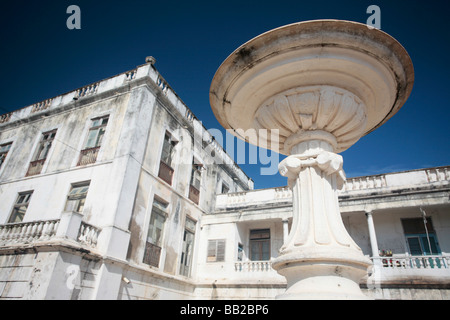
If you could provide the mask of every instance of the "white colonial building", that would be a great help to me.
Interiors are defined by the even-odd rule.
[[[0,299],[273,299],[285,290],[286,281],[271,268],[271,259],[276,257],[289,232],[292,215],[292,195],[288,188],[253,190],[253,182],[235,163],[159,74],[150,58],[147,63],[133,70],[22,109],[0,116]],[[367,277],[361,280],[361,286],[368,296],[378,299],[450,299],[450,166],[348,179],[340,195],[340,206],[344,222],[351,236],[373,263]]]

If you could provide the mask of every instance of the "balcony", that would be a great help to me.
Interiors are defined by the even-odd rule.
[[[240,261],[235,263],[235,271],[238,272],[244,273],[251,272],[249,273],[260,272],[269,272],[273,271],[272,266],[270,261]]]
[[[60,220],[37,221],[22,223],[15,223],[3,225],[0,225],[0,246],[2,247],[12,245],[23,244],[23,245],[36,242],[47,241],[55,237],[58,228]]]
[[[162,161],[160,161],[160,166],[158,176],[160,178],[164,181],[170,185],[172,185],[172,182],[174,173],[174,169],[172,168],[164,162]]]
[[[200,192],[198,189],[191,185],[190,184],[189,191],[189,199],[193,201],[194,203],[198,205],[199,204]]]
[[[145,252],[144,255],[143,262],[151,266],[158,267],[161,253],[161,247],[155,245],[149,242],[146,242]]]
[[[40,159],[42,160],[37,160],[30,163],[29,168],[27,172],[26,177],[32,176],[40,174],[43,168],[46,159]]]
[[[61,219],[33,221],[0,225],[0,247],[20,247],[25,245],[36,244],[66,239],[73,239],[81,245],[96,249],[98,239],[101,229],[81,221],[81,215],[69,212],[62,215]]]
[[[80,156],[77,166],[82,166],[95,163],[97,159],[98,153],[100,149],[100,147],[101,146],[93,148],[85,149],[80,152]]]
[[[405,256],[398,257],[372,257],[373,265],[372,275],[366,284],[371,284],[375,282],[379,284],[413,283],[417,284],[450,283],[450,255],[420,256]],[[284,278],[279,275],[272,267],[271,261],[239,261],[234,263],[234,274],[229,277],[236,281],[247,280],[255,280],[284,281]]]
[[[387,270],[392,269],[404,270],[411,269],[417,269],[415,270],[424,269],[429,269],[427,270],[436,269],[448,269],[450,273],[450,255],[429,255],[425,256],[409,256],[387,257],[376,257],[372,258],[374,265],[377,265]]]

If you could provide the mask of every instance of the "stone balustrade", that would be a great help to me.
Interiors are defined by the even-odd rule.
[[[38,221],[21,223],[17,223],[2,225],[0,225],[0,246],[10,245],[15,244],[26,244],[34,242],[43,241],[49,240],[55,236],[60,220],[48,220],[46,221]]]
[[[125,73],[126,79],[128,81],[130,81],[136,79],[137,73],[137,69],[135,69],[130,71],[129,71]]]
[[[371,259],[375,265],[379,266],[383,269],[388,270],[388,269],[407,270],[429,270],[450,269],[450,255],[435,255],[421,256],[400,255],[392,257],[372,257]],[[272,272],[276,272],[272,267],[271,261],[239,261],[234,263],[234,270],[239,273],[251,273]]]
[[[48,109],[51,105],[53,101],[53,99],[49,99],[33,104],[32,107],[32,113],[42,111]]]
[[[12,117],[13,113],[8,113],[6,114],[0,115],[0,124],[5,123],[9,121],[10,121],[11,117]]]
[[[76,93],[75,97],[78,98],[79,98],[95,94],[97,93],[99,87],[99,83],[95,83],[84,87],[77,90]]]
[[[428,256],[409,256],[373,257],[372,259],[375,265],[380,266],[384,268],[401,269],[450,269],[450,255],[430,255]]]
[[[364,190],[369,189],[382,188],[387,187],[386,179],[385,175],[380,175],[376,176],[370,176],[353,178],[347,179],[347,180],[344,185],[343,190],[343,191]]]
[[[276,271],[272,269],[271,262],[269,261],[240,261],[235,263],[235,271],[240,272],[271,272],[271,271],[275,272]]]
[[[71,233],[73,229],[78,230],[77,235],[75,240],[82,245],[94,248],[97,246],[97,242],[101,229],[76,219],[71,219],[71,214],[66,214],[62,219],[46,220],[27,222],[15,223],[0,225],[0,247],[13,246],[18,246],[50,241],[57,239],[63,239],[70,238],[69,234]]]
[[[125,85],[129,85],[131,81],[147,79],[154,83],[161,91],[183,118],[194,128],[195,134],[199,137],[207,137],[206,141],[216,153],[216,158],[227,167],[232,175],[236,177],[241,181],[248,182],[248,187],[253,189],[253,183],[239,167],[235,164],[233,160],[225,151],[221,145],[217,142],[193,113],[184,103],[170,86],[167,82],[151,64],[147,63],[134,69],[109,78],[83,87],[69,92],[34,104],[6,114],[0,115],[0,126],[6,125],[13,122],[22,120],[35,115],[41,115],[45,116],[49,113],[59,108],[64,111],[66,108],[61,108],[71,104],[75,101],[110,91],[112,92]]]
[[[371,193],[375,191],[390,191],[398,189],[422,186],[429,184],[434,185],[450,184],[450,166],[438,167],[426,169],[421,169],[402,172],[371,176],[352,178],[348,178],[339,194],[348,196],[353,194],[364,193]],[[254,190],[217,195],[216,204],[216,209],[219,211],[231,207],[261,204],[267,202],[288,201],[292,201],[292,191],[287,187],[278,187],[280,188]]]
[[[96,247],[98,238],[101,231],[101,229],[91,225],[84,222],[82,222],[80,228],[78,238],[78,242],[79,242],[84,245],[95,248]]]

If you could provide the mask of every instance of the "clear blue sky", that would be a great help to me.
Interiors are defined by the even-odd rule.
[[[362,0],[342,1],[233,1],[124,1],[44,0],[40,1],[2,1],[0,5],[1,65],[1,113],[17,109],[134,68],[144,63],[145,56],[153,55],[157,60],[156,67],[176,92],[207,128],[221,128],[215,119],[209,104],[209,87],[216,70],[227,56],[243,43],[264,32],[290,23],[316,19],[342,19],[365,23],[370,15],[365,12],[369,5],[376,4],[381,8],[381,29],[396,38],[408,51],[414,63],[416,80],[410,99],[400,111],[382,127],[364,138],[344,153],[344,168],[348,177],[374,174],[450,164],[449,137],[450,106],[449,101],[450,42],[448,18],[450,14],[450,1],[366,1]],[[286,185],[286,179],[278,175],[259,177],[260,165],[240,165],[254,181],[256,189]],[[73,4],[81,8],[81,30],[68,30],[66,8]]]

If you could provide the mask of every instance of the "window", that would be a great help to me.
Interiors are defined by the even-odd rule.
[[[419,256],[424,255],[436,255],[441,253],[434,228],[432,222],[431,218],[426,218],[426,221],[422,218],[413,218],[409,219],[402,219],[402,224],[406,239],[409,249],[411,255]]]
[[[1,168],[6,159],[6,158],[11,147],[12,145],[12,143],[13,142],[1,145],[0,146],[0,168]]]
[[[186,219],[184,232],[182,252],[181,257],[180,274],[189,277],[191,269],[192,258],[194,246],[196,223],[195,221],[187,217]]]
[[[66,212],[75,212],[82,213],[84,208],[85,202],[87,195],[89,187],[89,184],[83,184],[81,185],[77,185],[73,186],[67,198],[65,209]]]
[[[92,120],[91,127],[89,131],[87,140],[84,149],[81,151],[79,160],[78,162],[78,166],[90,164],[95,163],[98,155],[106,129],[107,123],[108,125],[109,116],[106,116],[98,118]]]
[[[225,238],[220,240],[210,240],[208,241],[207,254],[207,262],[220,262],[225,261],[225,246],[226,242]]]
[[[8,223],[19,223],[23,221],[26,212],[33,193],[33,191],[29,191],[31,192],[20,193],[16,202],[9,220]]]
[[[160,258],[164,227],[167,215],[166,212],[168,204],[156,199],[154,199],[149,225],[144,256],[143,262],[152,266],[158,267]]]
[[[262,229],[258,230],[250,230],[250,259],[253,261],[266,261],[270,260],[270,229]]]
[[[107,124],[108,124],[109,116],[107,116],[98,118],[92,120],[92,124],[91,127],[89,131],[88,138],[85,147],[85,149],[100,147],[105,133]]]
[[[229,192],[229,188],[227,184],[223,182],[222,185],[221,194],[227,194]]]
[[[41,173],[42,169],[47,157],[53,141],[56,135],[57,130],[54,130],[49,132],[43,133],[41,140],[31,163],[27,172],[26,176],[32,176]]]
[[[161,161],[162,161],[169,166],[172,166],[172,162],[174,153],[174,149],[177,143],[178,142],[174,141],[170,133],[166,132],[165,135],[163,144],[163,148],[161,157]]]
[[[163,180],[171,186],[172,182],[174,171],[172,167],[173,156],[175,147],[177,143],[167,131],[164,138],[163,147],[161,158],[159,172],[158,176]]]
[[[244,251],[243,244],[239,243],[238,244],[238,253],[237,260],[239,261],[243,261],[243,255]]]
[[[201,177],[202,165],[196,164],[195,165],[195,160],[192,165],[191,178],[189,192],[189,199],[191,200],[198,205],[199,203],[200,193]]]

